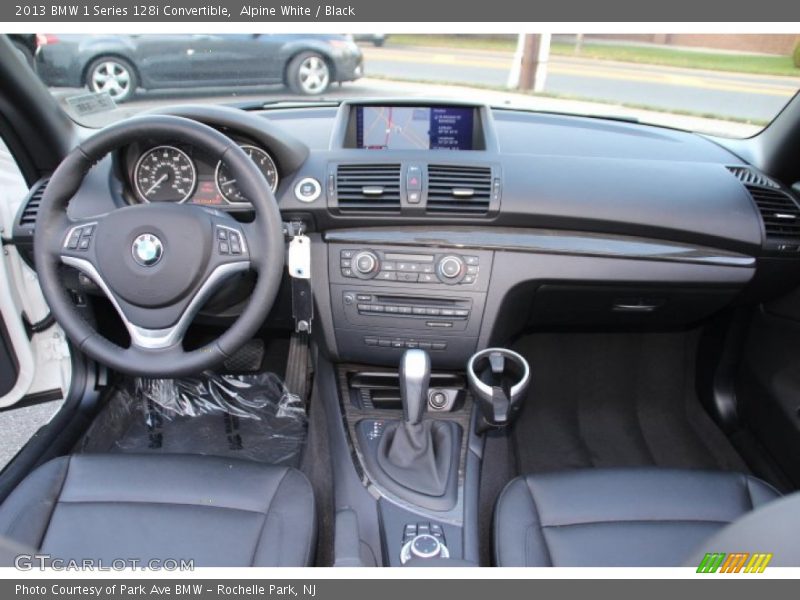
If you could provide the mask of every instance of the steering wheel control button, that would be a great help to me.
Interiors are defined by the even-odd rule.
[[[161,259],[163,255],[163,245],[160,239],[156,235],[149,233],[144,233],[135,238],[132,245],[132,254],[135,261],[140,265],[144,267],[151,267],[157,264]]]
[[[245,250],[241,234],[233,229],[220,226],[217,226],[216,230],[217,248],[219,254],[226,256],[235,255],[243,255]]]
[[[86,225],[78,226],[72,229],[67,236],[67,239],[64,245],[67,249],[73,250],[86,251],[91,247],[91,242],[92,236],[95,230],[96,224],[92,223]]]
[[[309,177],[300,180],[295,186],[294,191],[296,198],[300,201],[306,203],[314,202],[321,194],[322,190],[321,185],[316,179]]]

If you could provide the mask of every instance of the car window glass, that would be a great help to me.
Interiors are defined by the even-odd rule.
[[[746,138],[759,133],[800,89],[800,34],[650,34],[622,35],[581,33],[541,34],[414,34],[267,33],[147,34],[136,30],[130,34],[11,34],[11,40],[73,120],[95,129],[141,112],[177,104],[231,104],[255,109],[287,103],[394,97],[421,97],[475,101],[493,106],[621,119],[735,138]]]

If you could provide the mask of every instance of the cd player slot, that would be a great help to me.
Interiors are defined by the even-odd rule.
[[[462,304],[468,305],[468,302],[460,299],[447,299],[439,298],[417,297],[400,296],[392,295],[377,294],[372,296],[376,302],[385,303],[410,304],[437,306],[458,306]]]
[[[404,296],[388,294],[375,294],[362,292],[348,291],[343,294],[344,305],[349,306],[355,305],[358,315],[372,317],[390,316],[429,319],[465,320],[469,318],[471,309],[471,301],[467,299],[445,298],[435,298],[420,296]],[[426,324],[432,328],[448,325],[440,322],[432,321]]]

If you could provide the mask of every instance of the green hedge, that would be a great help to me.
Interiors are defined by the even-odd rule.
[[[795,46],[793,53],[793,62],[795,66],[795,67],[800,68],[800,39]]]

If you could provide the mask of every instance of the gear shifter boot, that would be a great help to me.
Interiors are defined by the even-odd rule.
[[[457,503],[458,477],[461,442],[461,427],[452,421],[423,419],[427,398],[430,373],[430,358],[422,349],[409,349],[402,355],[399,371],[400,389],[403,408],[403,421],[385,422],[362,420],[357,427],[357,434],[367,468],[375,482],[406,501],[431,510],[449,510]]]
[[[458,469],[459,428],[450,422],[426,420],[415,424],[401,422],[387,428],[378,446],[377,461],[382,470],[398,484],[413,491],[430,496],[441,496],[446,493],[451,468]]]

